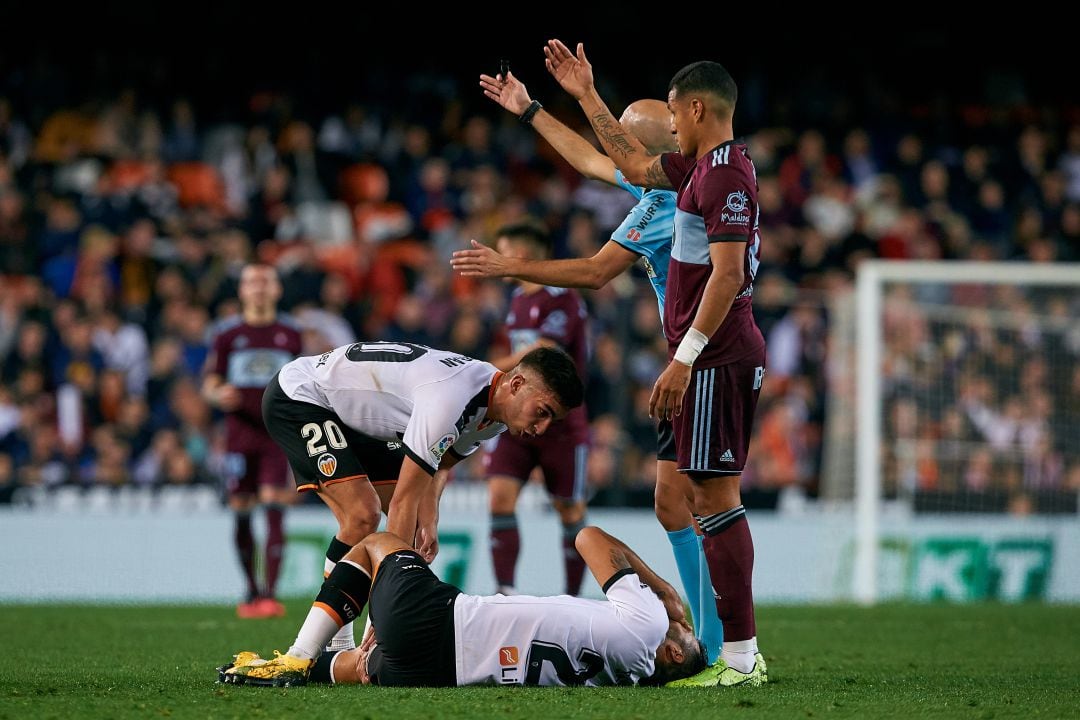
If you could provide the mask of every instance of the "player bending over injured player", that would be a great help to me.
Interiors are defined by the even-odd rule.
[[[624,543],[596,527],[587,527],[578,533],[575,545],[607,597],[606,601],[571,597],[473,596],[439,580],[419,554],[402,539],[390,533],[374,533],[352,549],[327,578],[315,604],[343,623],[356,619],[367,603],[376,634],[355,650],[323,653],[314,664],[291,668],[248,651],[238,654],[233,664],[219,668],[219,679],[225,683],[271,686],[301,685],[310,682],[358,683],[389,686],[522,685],[656,685],[692,675],[705,667],[704,651],[688,624],[680,597],[670,584],[658,576]],[[338,627],[330,625],[322,636],[308,639],[313,652],[319,651]]]

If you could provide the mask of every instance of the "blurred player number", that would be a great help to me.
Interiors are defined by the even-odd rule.
[[[992,599],[1010,602],[1044,599],[1053,566],[1053,541],[1048,538],[1020,538],[991,541],[973,537],[940,537],[931,536],[920,540],[884,539],[881,546],[882,587],[885,595],[900,595],[915,600],[965,602]]]
[[[279,594],[283,597],[307,597],[318,592],[322,581],[325,552],[331,536],[319,531],[301,532],[288,532],[284,566],[279,584]],[[468,533],[448,532],[439,534],[440,550],[432,568],[441,579],[458,587],[463,587],[467,579],[468,568],[472,539]]]

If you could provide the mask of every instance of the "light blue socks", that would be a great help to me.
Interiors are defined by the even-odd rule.
[[[697,636],[702,642],[706,649],[709,664],[714,663],[720,658],[723,641],[723,630],[722,623],[717,614],[715,597],[702,542],[704,537],[694,535],[699,554],[698,595],[698,604],[702,614],[700,626],[695,616],[695,629]]]

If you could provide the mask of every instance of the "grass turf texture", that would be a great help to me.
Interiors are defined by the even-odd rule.
[[[0,623],[4,652],[0,654],[0,720],[95,718],[306,718],[390,720],[394,718],[608,718],[648,720],[706,718],[1063,718],[1080,716],[1080,608],[1033,606],[888,606],[872,609],[845,607],[762,607],[757,614],[771,682],[761,689],[539,688],[390,689],[357,687],[248,688],[217,685],[215,667],[243,648],[270,655],[273,648],[285,650],[305,613],[306,603],[291,603],[287,619],[238,621],[231,607],[138,607],[0,606]]]

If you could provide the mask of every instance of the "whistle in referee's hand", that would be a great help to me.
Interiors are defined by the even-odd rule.
[[[500,69],[500,79],[502,83],[508,82],[509,66],[508,60],[504,59],[500,59],[499,63]]]

